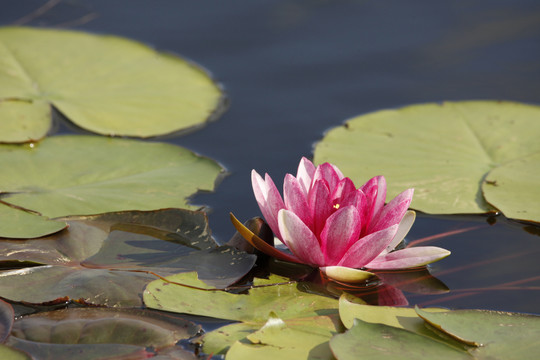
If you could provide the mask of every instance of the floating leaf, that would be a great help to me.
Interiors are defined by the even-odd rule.
[[[32,360],[32,358],[28,355],[20,351],[4,345],[0,344],[0,358],[4,360]]]
[[[32,238],[46,236],[57,232],[66,228],[66,222],[54,221],[49,220],[45,217],[22,211],[0,203],[0,237],[17,238]]]
[[[448,336],[469,345],[480,346],[471,350],[472,355],[492,359],[526,359],[531,355],[540,353],[540,316],[484,310],[461,310],[432,313],[417,308],[416,312],[428,323]]]
[[[362,304],[357,298],[348,294],[344,294],[340,297],[339,304],[339,311],[340,317],[345,327],[349,329],[353,327],[354,320],[358,319],[368,323],[377,324],[382,324],[410,331],[433,339],[437,341],[442,341],[438,335],[426,328],[423,320],[417,316],[414,308],[383,306],[374,306]],[[437,308],[429,308],[425,311],[432,312],[443,312],[448,310]],[[462,346],[456,342],[448,341],[447,345],[462,349]]]
[[[4,202],[37,212],[49,218],[73,215],[83,215],[126,210],[149,210],[173,207],[189,207],[186,198],[200,190],[212,190],[216,178],[222,169],[213,161],[198,156],[180,147],[162,143],[147,143],[131,140],[106,138],[91,136],[59,136],[48,138],[32,147],[17,145],[0,145],[0,165],[5,169],[11,169],[0,174],[0,188]],[[23,237],[28,231],[23,229],[19,236],[14,236],[13,231],[4,235],[0,230],[0,236]],[[7,221],[15,217],[8,217]]]
[[[272,313],[267,322],[257,331],[247,336],[245,341],[236,341],[231,347],[227,353],[227,359],[268,359],[270,360],[278,358],[283,359],[334,359],[328,342],[333,335],[337,333],[339,329],[330,317],[323,316],[309,319],[302,319],[286,322],[276,316]]]
[[[202,338],[203,345],[202,349],[204,353],[217,355],[226,353],[232,344],[245,338],[250,334],[258,330],[258,329],[265,324],[261,322],[242,322],[238,323],[223,326],[213,331],[204,334]]]
[[[540,152],[530,156],[518,159],[490,171],[482,185],[482,190],[485,197],[490,204],[503,211],[507,217],[536,222],[540,223],[540,186]]]
[[[166,277],[169,282],[162,280],[156,280],[147,285],[143,295],[143,301],[147,307],[160,310],[206,316],[230,320],[247,321],[265,321],[271,311],[275,312],[280,318],[284,319],[328,314],[335,313],[337,309],[337,300],[301,291],[302,283],[290,282],[285,278],[273,275],[268,279],[255,279],[253,288],[249,289],[249,294],[236,294],[220,291],[206,291],[187,287],[175,284],[176,283],[188,285],[204,289],[211,288],[196,278],[196,273],[183,273]]]
[[[540,128],[540,107],[508,102],[472,101],[468,102],[446,102],[442,104],[428,104],[411,106],[396,110],[383,110],[351,119],[343,126],[329,131],[315,149],[315,163],[330,161],[336,165],[359,185],[376,175],[385,175],[388,185],[388,199],[407,188],[415,188],[415,194],[411,207],[429,213],[453,214],[458,213],[482,213],[494,210],[483,198],[481,190],[483,179],[489,171],[512,161],[540,151],[540,143],[537,138]],[[526,189],[505,187],[505,191],[511,191],[510,197],[519,197],[522,192],[529,194]],[[504,212],[515,213],[510,209],[494,202]],[[485,200],[490,201],[488,193]]]
[[[330,346],[334,355],[338,360],[359,359],[372,359],[376,360],[383,359],[409,359],[413,360],[422,359],[472,359],[472,357],[464,351],[457,350],[440,342],[434,341],[429,338],[403,329],[381,324],[373,324],[359,320],[355,320],[353,327],[345,333],[334,336],[330,341]]]
[[[204,71],[193,64],[175,56],[159,53],[140,43],[114,36],[102,36],[73,31],[12,27],[0,28],[0,114],[3,120],[0,129],[0,142],[23,142],[40,139],[45,136],[50,127],[50,104],[55,107],[77,125],[87,130],[101,134],[146,137],[161,135],[201,125],[223,106],[223,96],[219,88]]]

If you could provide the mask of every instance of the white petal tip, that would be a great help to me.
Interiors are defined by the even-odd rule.
[[[321,267],[319,268],[325,275],[331,279],[347,283],[361,283],[375,275],[370,272],[362,270],[347,267],[337,266],[327,266],[325,267]]]

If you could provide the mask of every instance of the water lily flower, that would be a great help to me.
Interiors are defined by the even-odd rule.
[[[238,230],[254,247],[279,259],[310,265],[318,268],[329,277],[340,281],[351,282],[363,281],[374,274],[366,270],[392,270],[422,266],[447,257],[451,253],[444,249],[430,246],[395,249],[409,231],[415,219],[415,212],[408,210],[413,194],[413,189],[407,189],[386,204],[386,182],[384,176],[376,176],[357,189],[352,180],[344,176],[337,167],[327,162],[316,167],[307,158],[301,158],[296,177],[291,174],[285,176],[283,190],[283,199],[268,173],[264,179],[253,169],[252,174],[252,184],[254,193],[262,214],[276,237],[282,241],[292,254],[280,251],[269,245],[245,228],[232,215],[231,218]]]

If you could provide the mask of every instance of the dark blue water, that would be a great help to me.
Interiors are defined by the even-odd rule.
[[[319,140],[326,129],[339,125],[346,119],[367,112],[411,104],[447,100],[500,99],[532,103],[540,103],[540,2],[534,0],[478,1],[460,0],[444,2],[423,1],[324,1],[320,0],[264,1],[65,0],[38,16],[25,17],[47,1],[27,0],[23,2],[1,1],[0,25],[22,23],[35,26],[57,26],[123,36],[142,41],[159,49],[178,53],[204,66],[225,86],[231,107],[219,120],[194,133],[168,140],[219,161],[230,173],[214,193],[195,196],[194,203],[211,206],[210,223],[216,238],[224,243],[235,232],[227,219],[230,210],[243,220],[260,214],[251,190],[250,171],[269,172],[278,184],[286,172],[294,172],[301,156],[311,156],[313,143]],[[523,226],[500,219],[491,227],[484,218],[420,217],[410,233],[410,240],[464,227],[482,225],[481,229],[435,241],[433,245],[444,246],[454,254],[431,268],[454,292],[433,296],[407,294],[411,303],[442,305],[459,308],[471,307],[540,313],[540,286],[538,261],[540,238],[523,230]],[[468,292],[463,289],[475,289],[494,285],[500,289]]]

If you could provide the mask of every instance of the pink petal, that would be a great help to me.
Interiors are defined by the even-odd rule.
[[[329,188],[331,194],[338,183],[340,179],[339,175],[335,172],[334,166],[328,163],[324,163],[317,167],[313,177],[313,182],[318,180],[323,179],[327,182]]]
[[[396,246],[400,244],[408,233],[413,224],[415,220],[416,214],[414,211],[410,210],[405,213],[405,214],[401,221],[400,221],[398,230],[391,243],[387,247],[380,255],[390,252],[394,250]]]
[[[364,193],[366,198],[366,202],[363,206],[365,207],[361,213],[365,214],[364,220],[364,229],[367,230],[372,222],[376,214],[374,212],[374,206],[376,202],[378,190],[378,179],[375,177],[366,182],[360,189]]]
[[[380,231],[370,234],[361,238],[349,248],[337,265],[346,267],[359,268],[363,267],[371,261],[385,249],[392,240],[398,229],[399,225],[397,224]]]
[[[366,205],[367,201],[365,194],[359,189],[355,190],[355,191],[348,194],[341,200],[340,205],[342,207],[352,205],[356,207],[359,213],[361,219],[362,225],[362,229],[366,228],[364,222],[369,220],[367,213]]]
[[[343,178],[338,182],[331,195],[331,199],[335,205],[337,203],[341,205],[341,200],[345,197],[346,197],[351,193],[356,192],[356,190],[355,186],[353,182],[350,178]]]
[[[340,180],[344,178],[345,178],[345,177],[341,171],[336,165],[330,164],[334,170],[336,174]]]
[[[301,187],[306,195],[308,194],[311,187],[312,180],[315,172],[315,167],[311,161],[304,157],[300,161],[298,168],[296,177]]]
[[[423,247],[414,247],[398,250],[378,257],[365,266],[370,269],[385,270],[392,270],[403,269],[422,266],[442,259],[452,254],[448,250],[437,247],[427,246]]]
[[[283,209],[278,212],[278,222],[283,241],[295,256],[303,262],[309,265],[318,266],[324,266],[324,257],[317,239],[310,229],[302,222],[298,216],[291,211]]]
[[[327,219],[334,211],[330,197],[330,194],[326,180],[316,180],[309,194],[308,201],[313,221],[313,226],[312,228],[314,233],[318,238],[325,225]]]
[[[387,190],[386,181],[384,177],[385,176],[378,176],[374,178],[377,180],[377,194],[372,209],[374,216],[377,216],[383,207],[385,203],[386,199],[386,194]]]
[[[256,199],[264,218],[276,236],[280,237],[279,229],[277,219],[278,211],[284,208],[285,206],[280,194],[272,180],[268,174],[265,175],[265,181],[254,169],[252,172],[252,186]]]
[[[321,247],[326,260],[326,264],[337,264],[351,244],[358,240],[361,230],[361,220],[357,209],[353,206],[347,206],[336,211],[327,219],[326,224],[320,235]]]
[[[306,194],[303,191],[297,179],[292,174],[287,174],[284,180],[284,197],[285,207],[289,210],[293,211],[307,226],[311,228],[313,223],[312,216],[310,209],[308,205]]]
[[[385,206],[383,208],[377,217],[373,219],[368,230],[370,232],[374,232],[399,223],[408,209],[411,202],[414,190],[412,189],[407,189],[401,193],[393,199]]]

